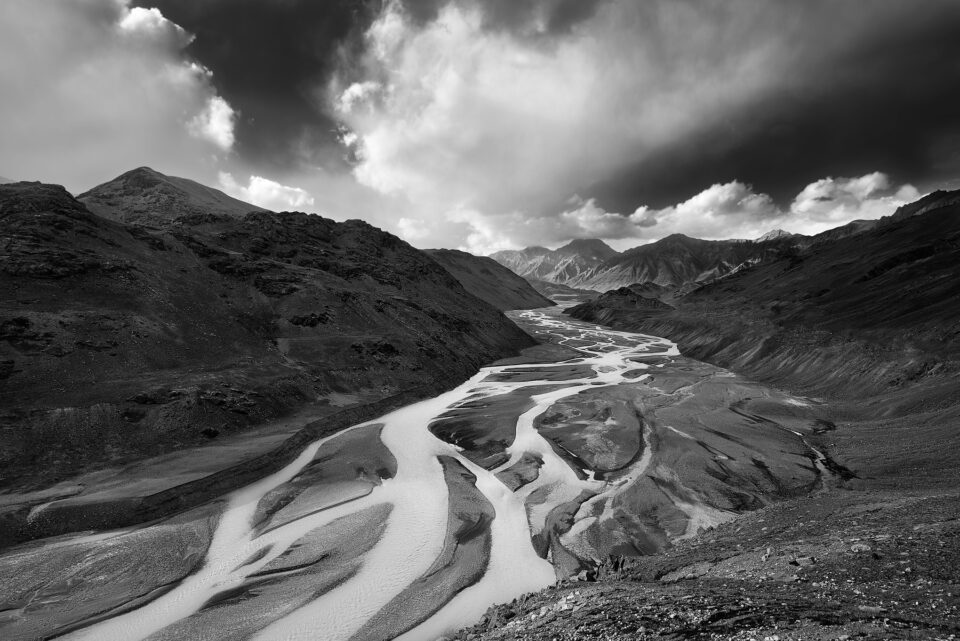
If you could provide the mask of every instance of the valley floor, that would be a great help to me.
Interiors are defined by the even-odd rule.
[[[809,494],[779,501],[710,528],[651,557],[610,558],[589,575],[489,610],[480,624],[458,632],[456,640],[691,639],[780,640],[893,639],[960,639],[960,409],[957,400],[944,403],[939,389],[950,382],[929,381],[925,387],[911,388],[874,399],[822,402],[822,411],[834,420],[807,438],[829,457],[839,474]]]
[[[317,437],[287,463],[242,488],[165,518],[129,527],[81,532],[34,541],[0,552],[0,635],[5,639],[334,639],[434,639],[480,619],[480,624],[456,634],[462,639],[684,638],[835,638],[856,635],[946,639],[958,633],[960,527],[955,464],[934,465],[929,436],[943,435],[942,413],[904,430],[900,458],[879,423],[833,423],[850,409],[766,387],[719,368],[683,357],[669,341],[566,319],[553,309],[511,313],[516,322],[546,343],[484,369],[457,389]]]

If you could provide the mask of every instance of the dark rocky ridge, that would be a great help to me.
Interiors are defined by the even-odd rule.
[[[5,446],[0,466],[4,488],[40,487],[80,471],[197,445],[313,403],[327,412],[417,389],[436,392],[473,374],[479,366],[532,344],[533,340],[496,310],[470,294],[432,259],[395,237],[359,221],[339,223],[308,214],[257,212],[232,217],[160,218],[162,230],[121,223],[97,216],[60,186],[16,182],[0,187],[0,427]],[[135,186],[126,200],[137,200]]]
[[[237,218],[254,211],[264,212],[268,210],[233,198],[220,191],[187,179],[165,175],[147,167],[141,167],[125,173],[78,196],[91,212],[114,221],[156,226],[160,226],[177,221],[194,222],[205,219],[222,217]]]
[[[525,280],[494,260],[488,257],[475,256],[466,252],[446,249],[424,250],[457,279],[470,293],[502,311],[517,309],[531,309],[555,305],[553,301],[540,294]]]

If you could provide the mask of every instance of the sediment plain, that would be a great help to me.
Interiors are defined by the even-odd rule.
[[[837,468],[810,439],[827,418],[820,402],[775,391],[713,366],[684,358],[670,341],[569,320],[556,308],[509,313],[513,320],[542,343],[517,357],[484,368],[464,384],[434,398],[408,405],[308,443],[292,462],[245,487],[173,516],[138,526],[41,539],[6,550],[0,558],[3,575],[15,577],[1,588],[3,638],[139,639],[208,638],[290,639],[322,632],[328,639],[433,639],[480,620],[488,607],[572,578],[590,576],[611,557],[655,553],[746,512],[811,492],[834,482]]]

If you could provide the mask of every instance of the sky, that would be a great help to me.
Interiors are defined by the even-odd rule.
[[[420,247],[454,247],[481,254],[533,245],[558,246],[574,238],[602,238],[620,250],[680,232],[700,238],[754,238],[774,228],[810,234],[860,218],[880,217],[936,188],[960,188],[960,4],[950,0],[327,0],[3,0],[0,5],[0,176],[57,183],[77,194],[139,165],[196,180],[263,207],[316,213],[338,220],[362,218]]]

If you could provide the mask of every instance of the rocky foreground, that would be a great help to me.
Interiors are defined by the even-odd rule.
[[[791,500],[742,517],[704,533],[660,555],[607,563],[589,580],[565,583],[490,610],[479,625],[460,632],[455,638],[464,640],[487,639],[735,639],[739,640],[918,639],[955,639],[960,633],[960,508],[954,491],[896,492],[846,489],[811,499]]]

